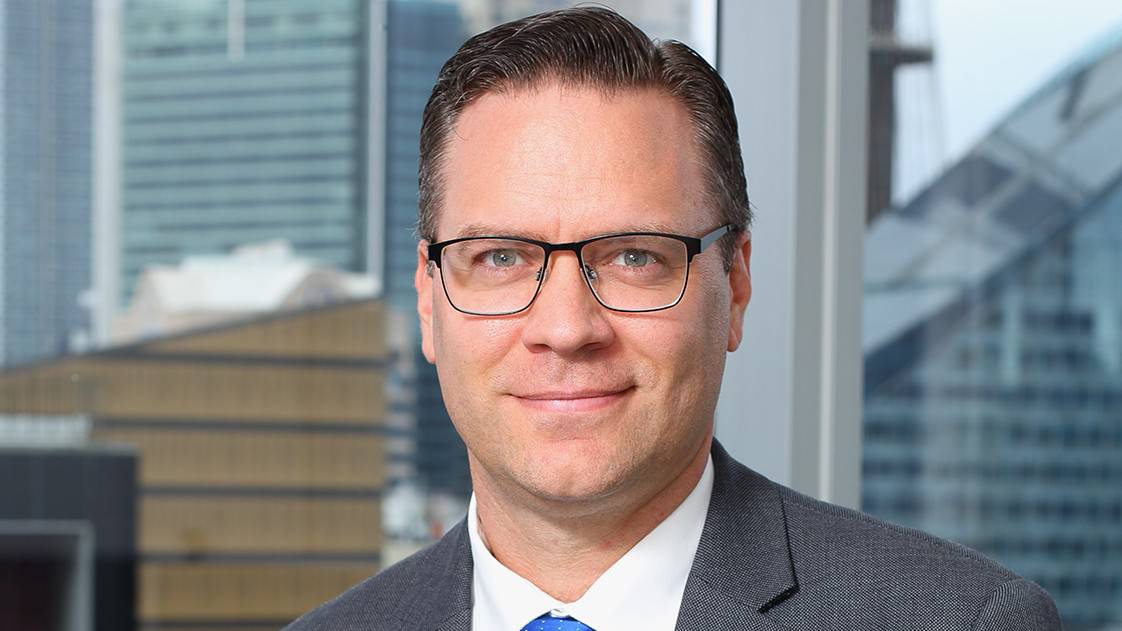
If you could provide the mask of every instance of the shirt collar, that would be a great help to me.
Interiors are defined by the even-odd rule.
[[[474,565],[473,588],[475,621],[487,621],[486,628],[517,629],[546,612],[553,610],[573,617],[598,630],[637,628],[670,630],[674,628],[686,583],[701,536],[713,488],[713,464],[711,456],[695,488],[673,512],[598,578],[582,597],[573,603],[563,603],[547,595],[527,580],[505,567],[490,553],[479,527],[475,496],[470,499],[467,522]]]

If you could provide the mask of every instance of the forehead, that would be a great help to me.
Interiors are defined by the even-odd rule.
[[[548,85],[530,89],[485,95],[464,109],[449,140],[443,166],[443,202],[438,223],[439,238],[450,238],[467,226],[492,225],[505,227],[507,232],[571,239],[652,224],[672,226],[687,232],[704,228],[712,221],[701,206],[703,185],[692,124],[684,106],[664,92],[648,89],[621,90],[609,95],[595,88]]]

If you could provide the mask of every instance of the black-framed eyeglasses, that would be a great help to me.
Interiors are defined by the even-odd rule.
[[[557,244],[517,237],[495,236],[465,237],[429,244],[428,260],[440,269],[441,282],[449,302],[456,310],[470,315],[499,316],[516,314],[529,308],[539,293],[547,273],[550,256],[557,251],[571,251],[576,255],[588,287],[598,302],[609,310],[632,313],[652,312],[677,306],[684,295],[693,258],[724,236],[735,231],[733,225],[724,225],[699,238],[665,233],[633,232],[606,235],[576,242]]]

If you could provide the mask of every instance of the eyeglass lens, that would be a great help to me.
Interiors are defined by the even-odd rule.
[[[672,238],[650,235],[629,235],[600,239],[586,244],[580,254],[587,282],[598,300],[607,308],[626,311],[641,311],[665,308],[676,303],[684,291],[688,269],[688,251],[685,243]],[[520,311],[528,307],[536,295],[545,268],[546,252],[541,246],[520,241],[494,238],[478,238],[454,243],[443,249],[441,263],[443,281],[450,300],[457,309],[481,315],[495,315]]]

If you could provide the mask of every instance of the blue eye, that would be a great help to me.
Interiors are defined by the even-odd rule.
[[[489,252],[486,257],[487,262],[491,265],[497,267],[512,267],[518,263],[518,256],[515,251],[507,249],[497,249]]]
[[[626,250],[621,252],[617,264],[621,264],[628,267],[642,267],[652,263],[652,257],[650,253],[642,250]]]

